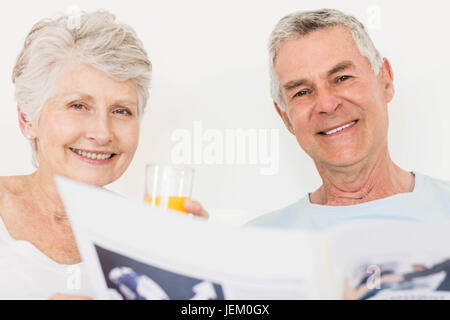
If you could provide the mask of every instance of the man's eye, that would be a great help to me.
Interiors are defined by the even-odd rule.
[[[124,109],[120,108],[122,109],[116,109],[114,112],[121,115],[132,115],[132,114],[128,109]]]
[[[345,75],[343,76],[341,76],[336,79],[336,82],[342,82],[350,78],[352,76]]]
[[[300,97],[306,95],[308,92],[308,90],[302,90],[298,92],[294,95],[294,99],[296,97]]]

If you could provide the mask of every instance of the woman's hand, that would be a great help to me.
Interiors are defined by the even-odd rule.
[[[208,219],[209,215],[208,213],[198,201],[188,199],[184,201],[183,206],[187,213],[193,214],[193,215],[207,219]]]

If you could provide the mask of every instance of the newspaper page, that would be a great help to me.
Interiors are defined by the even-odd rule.
[[[285,232],[233,227],[214,224],[203,219],[176,212],[162,212],[146,204],[129,200],[106,190],[86,185],[56,176],[58,187],[73,227],[83,260],[89,271],[89,278],[97,299],[115,299],[142,300],[159,299],[166,300],[261,299],[320,299],[320,291],[315,274],[318,270],[315,247],[318,242],[317,236],[305,233]]]
[[[400,221],[361,220],[335,229],[329,233],[330,238],[328,250],[333,264],[334,278],[340,280],[336,296],[344,299],[423,300],[450,300],[450,222],[431,223]]]

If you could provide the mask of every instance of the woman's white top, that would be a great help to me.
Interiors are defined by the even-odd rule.
[[[16,240],[11,237],[0,216],[0,299],[47,299],[52,295],[56,293],[60,293],[92,297],[93,293],[88,281],[87,274],[83,263],[71,265],[59,264],[51,259],[39,250],[30,242],[23,240]]]

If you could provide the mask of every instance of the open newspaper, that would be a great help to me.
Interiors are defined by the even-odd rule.
[[[124,198],[106,190],[82,184],[57,176],[57,183],[73,227],[83,260],[87,267],[96,299],[202,299],[450,299],[450,226],[449,222],[427,223],[364,220],[343,224],[326,232],[314,233],[225,226],[176,212],[162,212],[146,204]]]

